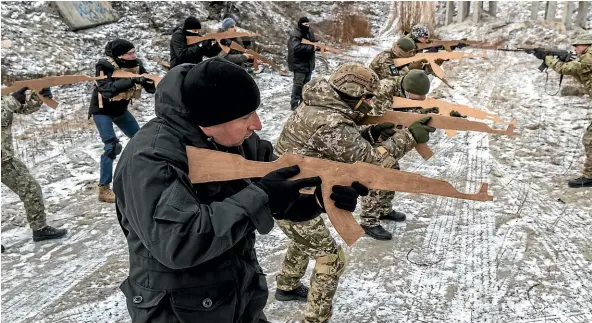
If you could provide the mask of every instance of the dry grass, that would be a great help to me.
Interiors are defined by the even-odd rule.
[[[431,34],[433,34],[435,25],[435,20],[436,2],[430,1],[401,1],[396,3],[397,16],[399,17],[397,26],[400,32],[404,34],[411,32],[412,27],[417,24],[423,24],[427,26]]]
[[[372,37],[370,24],[365,16],[352,13],[356,11],[354,7],[355,4],[346,2],[334,9],[332,16],[335,17],[334,20],[324,21],[314,25],[319,30],[341,45],[349,45],[353,44],[355,38],[368,38]]]

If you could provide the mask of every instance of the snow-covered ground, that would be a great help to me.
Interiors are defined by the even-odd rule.
[[[386,229],[395,233],[393,241],[377,241],[364,236],[352,247],[346,248],[349,264],[335,297],[333,322],[592,322],[592,189],[567,189],[566,180],[579,176],[583,158],[580,136],[592,119],[592,106],[588,97],[551,96],[557,89],[558,77],[551,73],[545,90],[545,74],[537,71],[539,61],[529,55],[518,53],[505,54],[489,51],[490,58],[445,63],[444,68],[455,89],[450,89],[436,80],[432,96],[497,113],[505,120],[516,119],[518,136],[512,137],[462,132],[450,139],[439,130],[429,143],[436,155],[425,162],[413,151],[401,160],[402,169],[451,182],[459,191],[474,192],[482,181],[490,184],[490,191],[495,197],[493,202],[476,202],[424,195],[397,194],[393,203],[395,209],[407,213],[409,219],[403,223],[384,223]],[[99,157],[103,148],[92,122],[86,119],[90,87],[77,85],[53,90],[62,105],[55,111],[47,107],[32,115],[17,117],[15,124],[15,147],[42,186],[50,223],[68,228],[70,233],[62,240],[33,243],[23,215],[24,210],[17,196],[2,185],[2,242],[8,249],[2,256],[1,287],[2,322],[130,322],[123,295],[117,288],[127,275],[127,246],[116,219],[114,205],[96,202]],[[269,319],[277,323],[301,317],[305,305],[301,303],[281,303],[274,300],[275,279],[289,241],[277,227],[270,234],[258,237],[257,250],[267,277],[271,293],[266,310]],[[290,79],[271,71],[255,76],[262,91],[262,105],[259,111],[264,128],[260,133],[263,138],[275,141],[289,113]],[[493,23],[477,27],[464,24],[448,26],[438,30],[442,38],[500,36],[519,44],[527,40],[548,39],[565,46],[574,35],[563,36],[542,26],[509,25],[492,30]],[[316,76],[324,76],[341,63],[351,59],[367,63],[381,50],[390,46],[394,38],[383,38],[376,45],[354,48],[348,52],[351,56],[319,58]],[[152,96],[145,94],[131,109],[142,124],[153,117]],[[108,34],[118,29],[110,26]]]

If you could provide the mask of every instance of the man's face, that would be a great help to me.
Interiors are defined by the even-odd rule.
[[[575,45],[575,51],[577,56],[581,56],[587,48],[588,47],[592,45]]]
[[[124,54],[118,57],[124,60],[136,60],[137,58],[135,49],[132,48],[131,50]]]
[[[426,95],[421,95],[408,92],[406,93],[408,98],[414,100],[420,100],[422,101],[426,99]]]
[[[420,37],[419,36],[418,41],[422,43],[427,43],[428,41],[428,37]]]
[[[245,116],[219,125],[204,127],[200,127],[206,135],[212,137],[215,142],[224,146],[231,147],[239,146],[255,131],[262,130],[261,120],[255,111]]]

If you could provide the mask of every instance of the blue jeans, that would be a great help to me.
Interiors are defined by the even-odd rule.
[[[139,129],[138,123],[132,114],[127,110],[123,115],[116,117],[112,117],[108,115],[93,115],[93,118],[101,139],[105,145],[104,152],[101,156],[100,163],[100,176],[99,185],[109,185],[112,181],[114,156],[116,155],[113,150],[117,147],[114,145],[118,142],[113,125],[114,122],[118,127],[127,137],[132,138]]]

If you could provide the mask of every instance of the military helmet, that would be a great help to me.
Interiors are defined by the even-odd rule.
[[[344,94],[354,98],[359,98],[369,94],[374,96],[379,84],[379,78],[377,74],[369,68],[357,62],[349,62],[341,65],[332,73],[329,79],[329,82],[334,89]]]
[[[572,44],[573,46],[580,45],[592,45],[592,35],[587,35],[577,38]]]
[[[424,25],[418,24],[412,27],[412,29],[411,34],[413,38],[417,40],[418,39],[422,37],[430,38],[429,37],[429,31],[427,27]]]
[[[429,92],[430,86],[430,81],[426,73],[422,70],[410,70],[404,77],[402,83],[403,89],[407,92],[414,94],[421,95],[425,95]]]
[[[396,47],[398,47],[401,51],[406,52],[410,52],[416,49],[415,43],[411,40],[411,39],[403,37],[393,44],[393,52],[396,52]]]

